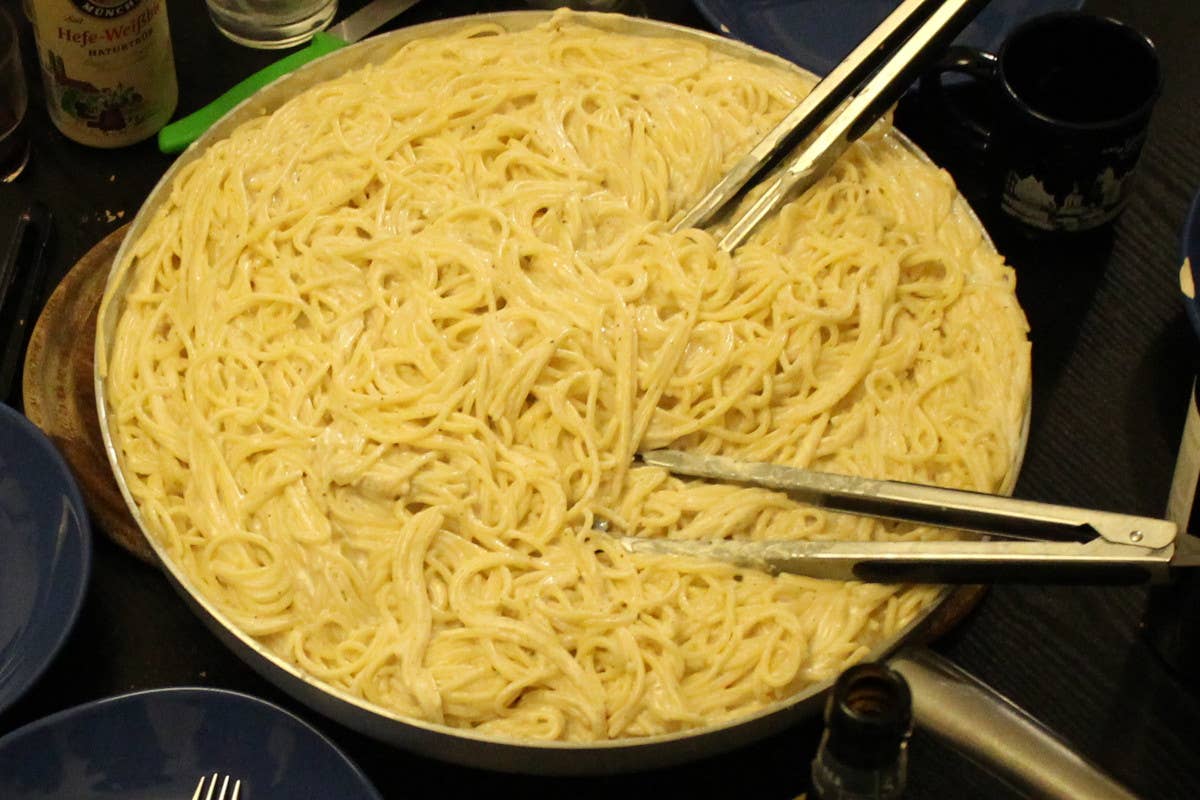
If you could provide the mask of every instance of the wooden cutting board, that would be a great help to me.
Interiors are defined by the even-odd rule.
[[[26,354],[23,376],[24,414],[50,437],[66,459],[79,484],[94,522],[113,541],[145,562],[157,564],[157,557],[129,512],[111,470],[99,426],[93,382],[95,332],[99,302],[115,255],[129,227],[125,225],[104,238],[79,260],[52,293],[33,330]]]

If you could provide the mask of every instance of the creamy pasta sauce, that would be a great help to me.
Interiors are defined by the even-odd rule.
[[[593,526],[601,519],[623,535],[701,539],[924,538],[940,532],[824,513],[765,491],[685,481],[633,462],[637,450],[666,446],[840,472],[995,491],[1015,464],[1028,391],[1029,350],[1012,274],[981,234],[946,174],[917,158],[881,122],[813,190],[784,208],[731,257],[704,231],[669,232],[673,221],[809,90],[806,77],[722,55],[692,41],[609,34],[560,16],[534,30],[510,34],[489,24],[406,45],[386,62],[316,86],[216,143],[179,173],[170,195],[117,269],[131,277],[113,337],[101,345],[111,436],[144,525],[194,587],[237,626],[313,679],[408,717],[522,739],[600,740],[685,730],[744,715],[835,674],[915,618],[935,589],[778,577],[698,559],[630,554]]]

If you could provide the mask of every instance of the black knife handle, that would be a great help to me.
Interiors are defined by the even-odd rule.
[[[39,203],[34,203],[18,214],[0,260],[0,400],[11,400],[29,337],[35,320],[36,308],[43,298],[46,266],[46,253],[52,226],[52,215],[48,208]]]

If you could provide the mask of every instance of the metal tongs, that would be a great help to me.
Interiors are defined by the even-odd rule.
[[[631,551],[706,557],[773,572],[788,572],[821,578],[896,583],[930,582],[1129,583],[1165,578],[1172,567],[1200,566],[1200,547],[1192,536],[1177,537],[1177,527],[1170,521],[1019,500],[986,494],[904,483],[825,474],[780,466],[661,450],[641,454],[642,461],[679,474],[774,489],[802,502],[829,509],[1004,537],[1008,540],[736,542],[624,538],[620,542]],[[905,0],[674,226],[676,230],[708,225],[739,198],[747,184],[782,154],[796,148],[789,161],[774,170],[752,202],[743,202],[728,220],[718,246],[731,253],[761,222],[784,202],[811,187],[908,87],[980,10],[988,0]]]
[[[868,479],[668,450],[641,453],[642,463],[665,468],[677,474],[775,490],[803,503],[838,511],[1007,537],[1004,541],[989,539],[946,541],[778,541],[764,542],[667,540],[627,537],[619,540],[630,551],[710,558],[775,573],[784,572],[819,578],[890,583],[1134,583],[1166,579],[1171,568],[1200,566],[1200,545],[1189,535],[1177,536],[1177,525],[1165,520],[1021,500],[995,495],[885,480]]]
[[[704,226],[716,220],[742,193],[747,184],[783,154],[796,148],[794,156],[764,180],[762,192],[735,211],[718,243],[722,251],[733,252],[760,223],[786,201],[811,187],[833,164],[841,154],[889,109],[986,4],[988,0],[905,0],[812,90],[802,101],[674,225],[675,231]]]

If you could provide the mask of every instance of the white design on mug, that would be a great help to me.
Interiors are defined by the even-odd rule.
[[[1022,222],[1044,230],[1080,231],[1099,226],[1117,216],[1124,202],[1127,173],[1119,175],[1110,166],[1098,175],[1085,192],[1076,181],[1066,194],[1060,195],[1048,190],[1040,178],[1035,175],[1021,176],[1012,171],[1007,172],[1001,202],[1004,211]]]

